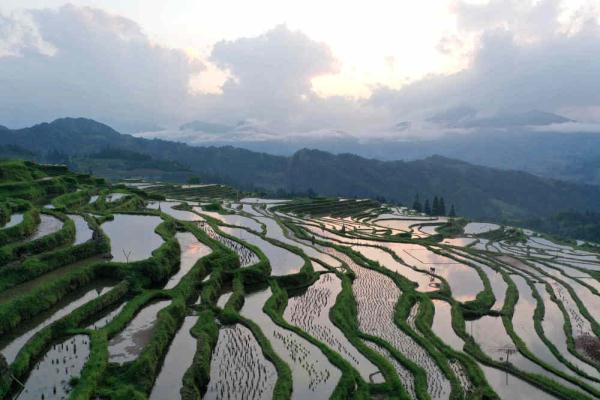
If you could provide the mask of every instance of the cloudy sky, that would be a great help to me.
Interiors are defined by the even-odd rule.
[[[142,130],[157,126],[168,127],[196,119],[229,125],[243,120],[267,131],[283,133],[335,129],[366,135],[387,130],[402,121],[419,121],[454,110],[470,109],[481,115],[539,110],[558,113],[585,123],[600,123],[600,0],[433,0],[417,2],[363,1],[311,1],[295,2],[271,0],[210,2],[193,0],[74,0],[67,4],[53,0],[3,0],[0,4],[0,125],[19,127],[64,116],[86,116],[110,123],[124,130]]]

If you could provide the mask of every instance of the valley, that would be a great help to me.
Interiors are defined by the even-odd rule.
[[[306,399],[311,398],[352,399],[600,399],[600,246],[591,242],[558,239],[516,226],[455,217],[427,216],[405,207],[374,200],[327,197],[267,198],[219,184],[175,184],[131,179],[113,183],[60,166],[18,161],[1,161],[0,195],[0,399]]]

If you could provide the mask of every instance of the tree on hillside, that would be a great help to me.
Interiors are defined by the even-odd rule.
[[[433,215],[435,216],[439,215],[439,201],[437,196],[434,196],[434,197],[432,205],[431,215]]]
[[[448,216],[452,218],[456,217],[456,214],[454,204],[452,204],[451,207],[450,211],[448,215]]]
[[[423,210],[425,214],[431,215],[432,214],[432,210],[430,206],[429,199],[426,199],[425,201],[424,210]]]
[[[439,207],[439,214],[437,215],[444,216],[446,215],[446,211],[445,202],[443,197],[440,197],[438,205]]]
[[[420,202],[419,195],[417,192],[412,208],[417,212],[422,212],[422,206]]]

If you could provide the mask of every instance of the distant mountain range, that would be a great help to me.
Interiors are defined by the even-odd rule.
[[[234,125],[217,124],[197,121],[182,125],[179,130],[147,132],[138,136],[172,140],[198,146],[233,146],[278,155],[290,156],[300,149],[313,148],[338,154],[347,153],[383,160],[416,160],[435,155],[440,155],[490,167],[523,170],[540,176],[589,184],[600,185],[600,125],[597,132],[579,131],[580,123],[556,114],[535,110],[518,113],[502,113],[491,115],[482,115],[470,107],[457,107],[432,116],[426,121],[427,127],[423,128],[410,121],[399,122],[384,132],[358,136],[340,130],[326,129],[301,133],[279,133],[270,131],[255,121],[242,121]],[[418,139],[408,139],[412,131],[426,130]],[[437,136],[426,136],[435,131]]]
[[[83,172],[91,172],[110,175],[119,172],[116,176],[123,177],[135,175],[171,177],[175,179],[184,179],[193,175],[209,180],[232,184],[241,188],[304,193],[310,190],[323,195],[337,195],[349,197],[381,197],[411,205],[416,192],[423,198],[430,198],[436,195],[445,197],[447,205],[455,204],[459,213],[473,218],[495,220],[515,218],[549,216],[561,210],[587,210],[600,211],[600,187],[571,183],[540,177],[524,172],[483,167],[440,156],[435,156],[413,161],[381,161],[348,154],[335,155],[327,152],[302,149],[289,156],[281,156],[231,147],[198,147],[156,139],[147,139],[121,134],[108,126],[89,119],[65,118],[23,129],[0,131],[0,144],[14,153],[16,147],[35,154],[34,159],[43,161],[66,162]],[[512,149],[517,153],[522,149]]]

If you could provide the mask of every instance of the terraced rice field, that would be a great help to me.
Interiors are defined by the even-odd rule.
[[[276,354],[284,360],[290,367],[294,376],[292,398],[297,399],[303,399],[309,397],[326,398],[331,395],[340,378],[340,371],[330,363],[320,349],[293,332],[276,325],[269,316],[262,311],[263,306],[272,294],[269,288],[246,296],[246,300],[240,312],[241,315],[256,322],[273,347]]]
[[[133,191],[63,171],[72,183],[68,193],[58,187],[38,199],[15,198],[5,204],[0,249],[0,399],[307,399],[400,398],[423,399],[556,399],[575,400],[600,398],[600,259],[597,253],[566,242],[558,243],[537,233],[488,223],[453,220],[451,226],[445,217],[430,217],[372,200],[334,199],[262,199],[223,185],[182,185],[135,181]],[[23,163],[23,168],[37,168],[35,176],[43,176],[46,167]]]
[[[317,282],[312,285],[302,293],[292,297],[288,301],[288,305],[283,317],[292,324],[302,329],[317,339],[325,343],[337,352],[357,370],[365,381],[381,382],[381,374],[378,368],[353,346],[342,332],[329,320],[329,312],[341,290],[341,282],[334,274],[322,274]]]
[[[336,252],[336,256],[342,259],[357,276],[353,284],[353,291],[358,307],[358,314],[359,328],[363,333],[377,337],[389,343],[404,356],[425,370],[427,374],[427,390],[432,398],[449,398],[450,392],[450,383],[428,353],[413,339],[399,328],[394,322],[394,307],[401,294],[400,290],[391,279],[382,274],[360,266],[343,254]]]
[[[109,341],[108,345],[109,361],[117,363],[121,363],[134,360],[141,352],[150,339],[155,327],[156,322],[159,312],[171,303],[166,300],[162,300],[151,303],[138,312],[125,329]]]
[[[268,399],[272,398],[277,375],[275,368],[262,354],[262,350],[250,330],[239,323],[231,326],[223,327],[219,333],[219,338],[212,356],[210,383],[204,398],[217,400],[228,399]]]

